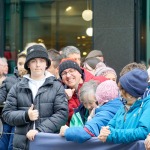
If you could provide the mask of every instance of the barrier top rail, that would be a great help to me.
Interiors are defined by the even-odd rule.
[[[35,150],[33,149],[40,150],[76,150],[101,150],[99,149],[104,150],[145,150],[144,141],[142,140],[127,144],[118,144],[108,143],[104,143],[98,140],[98,138],[94,137],[87,141],[81,144],[73,142],[68,141],[67,142],[65,138],[58,135],[59,134],[43,133],[38,133],[36,136],[34,141],[30,142],[29,149],[30,150]]]

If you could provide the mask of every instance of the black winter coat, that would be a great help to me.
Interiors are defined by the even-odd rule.
[[[13,144],[13,149],[16,150],[24,150],[28,149],[29,140],[26,137],[27,132],[31,129],[33,129],[33,126],[34,122],[32,121],[27,121],[25,116],[26,116],[28,110],[32,103],[33,105],[34,103],[34,108],[38,110],[39,112],[39,119],[35,121],[35,126],[38,131],[48,133],[55,133],[59,132],[61,126],[66,124],[65,123],[67,122],[68,114],[68,102],[67,102],[64,89],[61,83],[54,77],[48,77],[45,82],[39,89],[37,94],[34,100],[33,100],[32,96],[32,92],[29,87],[28,84],[28,80],[27,78],[23,78],[20,82],[13,86],[8,94],[5,106],[3,110],[3,117],[4,121],[10,125],[15,126],[16,126]]]
[[[6,79],[5,79],[0,87],[0,104],[4,104],[2,103],[5,102],[7,97],[7,95],[13,85],[20,81],[22,79],[18,76],[18,72],[17,67],[15,67],[14,72],[14,74],[10,76],[7,76]]]

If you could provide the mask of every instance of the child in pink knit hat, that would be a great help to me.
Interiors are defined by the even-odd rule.
[[[100,106],[101,105],[102,105],[106,103],[111,100],[112,100],[117,97],[118,97],[118,92],[119,90],[117,85],[116,82],[115,82],[111,80],[106,80],[108,81],[103,82],[100,84],[98,86],[96,90],[96,91],[95,95],[97,100]]]
[[[95,112],[91,119],[87,121],[83,127],[70,127],[62,126],[60,130],[60,135],[65,137],[67,141],[72,141],[80,143],[82,143],[88,140],[93,137],[97,137],[99,134],[99,132],[103,126],[107,126],[108,122],[114,117],[116,113],[122,106],[122,102],[121,102],[119,97],[118,96],[119,91],[117,86],[116,82],[115,82],[111,80],[107,80],[99,84],[96,90],[96,96],[97,100],[99,103],[100,104],[99,107],[95,109]]]
[[[118,97],[119,95],[119,89],[115,81],[111,80],[107,80],[99,84],[96,90],[95,96],[99,106],[97,107],[99,107],[112,100]],[[88,118],[88,120],[92,119],[94,117],[95,113],[95,107],[91,112]]]

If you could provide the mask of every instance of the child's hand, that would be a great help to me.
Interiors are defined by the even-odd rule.
[[[35,137],[35,135],[39,132],[36,130],[29,130],[27,134],[26,135],[27,138],[31,141],[33,141]]]
[[[65,136],[65,132],[69,127],[66,125],[65,125],[61,127],[59,135],[61,136]]]
[[[106,142],[106,140],[109,134],[111,133],[109,129],[109,126],[104,126],[106,127],[102,127],[100,131],[100,133],[98,137],[99,140],[103,142]]]
[[[28,115],[30,120],[33,121],[37,120],[39,116],[39,114],[38,110],[34,110],[34,105],[32,104],[30,108],[28,110]]]

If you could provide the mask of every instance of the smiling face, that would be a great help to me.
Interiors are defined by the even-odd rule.
[[[67,68],[69,69],[65,69],[61,74],[63,83],[65,84],[72,89],[75,88],[73,89],[78,89],[78,86],[81,80],[81,74],[76,70],[72,68]]]
[[[28,66],[28,67],[30,70],[31,74],[31,78],[37,80],[43,79],[44,78],[44,74],[47,66],[46,61],[45,59],[41,58],[35,58],[31,60],[30,59]]]

